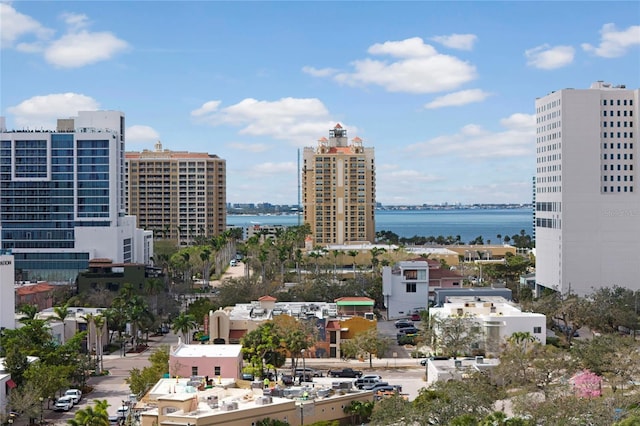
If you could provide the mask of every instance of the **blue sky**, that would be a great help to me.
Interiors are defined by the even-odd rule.
[[[127,121],[127,151],[151,150],[158,139],[166,149],[214,153],[227,161],[227,201],[297,205],[298,148],[313,146],[339,122],[351,138],[358,136],[376,152],[377,201],[386,204],[459,203],[531,203],[531,181],[535,171],[534,99],[564,88],[586,88],[598,80],[640,88],[640,2],[251,2],[177,1],[0,2],[1,57],[0,114],[6,116],[7,129],[54,128],[56,118],[76,115],[77,110],[123,110]]]

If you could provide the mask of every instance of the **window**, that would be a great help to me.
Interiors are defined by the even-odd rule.
[[[417,289],[417,287],[416,283],[407,283],[406,286],[406,292],[409,293],[416,293]]]
[[[192,366],[192,371],[191,375],[193,376],[197,376],[198,374],[198,367],[196,366]]]
[[[220,376],[221,374],[221,367],[219,366],[215,366],[214,369],[214,375],[216,376]]]
[[[536,334],[540,334],[541,332],[541,327],[534,327],[533,329],[533,333]]]

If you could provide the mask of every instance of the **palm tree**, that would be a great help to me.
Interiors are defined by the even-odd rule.
[[[21,322],[35,319],[38,312],[38,306],[36,305],[23,304],[18,308],[18,312],[26,316],[22,318],[20,320]]]
[[[96,315],[93,320],[95,328],[97,345],[96,346],[96,355],[98,359],[97,367],[98,369],[98,374],[101,374],[103,370],[103,356],[102,358],[103,351],[102,338],[104,331],[104,326],[106,323],[106,318],[102,315]]]
[[[200,254],[200,259],[202,260],[203,264],[203,277],[202,275],[203,283],[203,287],[206,286],[208,287],[208,282],[210,266],[210,260],[211,250],[208,248],[204,248]]]
[[[153,301],[152,312],[157,315],[158,311],[158,294],[162,292],[165,288],[165,284],[162,280],[155,278],[150,278],[145,281],[144,286],[145,293],[153,297]]]
[[[190,343],[190,331],[197,328],[198,324],[194,316],[190,314],[185,313],[181,313],[174,320],[172,326],[172,331],[175,333],[181,333],[183,337],[184,343]]]
[[[109,405],[106,400],[94,400],[95,406],[88,405],[86,408],[78,410],[75,414],[73,419],[68,420],[68,424],[72,426],[109,426],[109,418],[107,408]]]
[[[62,306],[56,306],[53,308],[54,314],[51,318],[54,320],[60,321],[62,323],[63,331],[63,339],[61,343],[65,343],[67,340],[66,336],[66,332],[67,326],[66,328],[65,320],[69,314],[69,306],[70,305],[66,304]]]

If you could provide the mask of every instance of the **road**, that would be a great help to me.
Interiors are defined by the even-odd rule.
[[[133,368],[141,369],[149,365],[148,357],[157,346],[176,344],[179,338],[172,333],[164,335],[151,337],[149,343],[149,349],[139,354],[127,353],[124,357],[120,352],[105,356],[103,362],[105,370],[109,370],[109,375],[89,378],[88,383],[94,389],[87,395],[83,395],[82,401],[68,412],[56,412],[45,406],[43,412],[43,418],[53,423],[62,425],[72,418],[77,410],[85,407],[97,399],[106,399],[109,404],[109,414],[113,415],[122,402],[128,399],[130,392],[129,387],[125,380]],[[304,359],[307,366],[323,370],[326,376],[326,370],[347,367],[362,370],[364,374],[380,374],[388,383],[402,385],[404,393],[411,401],[418,395],[419,390],[425,386],[425,367],[421,367],[418,359],[410,358],[409,353],[405,347],[397,345],[395,337],[396,331],[393,321],[378,321],[378,328],[381,334],[391,338],[392,344],[388,351],[390,358],[373,358],[371,368],[367,359],[363,362],[354,360],[346,361],[338,359]],[[235,267],[230,267],[224,278],[231,276],[242,276],[244,269],[244,265],[240,264]],[[317,384],[330,384],[334,379],[324,377],[313,379]],[[289,360],[285,365],[291,365]],[[52,402],[49,407],[54,407]]]
[[[141,369],[150,365],[148,357],[158,346],[175,344],[179,341],[176,335],[170,333],[165,335],[151,337],[149,341],[149,348],[143,353],[127,353],[124,357],[120,352],[104,356],[103,362],[105,370],[109,370],[109,375],[89,378],[88,383],[94,389],[88,394],[84,395],[80,403],[67,412],[56,412],[45,407],[43,414],[44,419],[55,424],[63,425],[74,416],[76,411],[85,407],[96,399],[101,400],[106,399],[109,404],[109,415],[115,415],[117,409],[129,397],[130,391],[125,379],[129,377],[129,372],[134,368]]]

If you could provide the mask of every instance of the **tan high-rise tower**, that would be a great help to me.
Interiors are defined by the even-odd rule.
[[[128,213],[137,215],[139,227],[149,230],[153,230],[156,238],[175,239],[182,245],[190,244],[196,236],[210,237],[222,234],[226,229],[226,161],[213,154],[162,150],[162,144],[157,142],[154,151],[130,152],[125,153],[126,169],[126,205]]]
[[[311,147],[304,148],[302,172],[304,222],[311,226],[313,245],[342,244],[361,242],[375,242],[375,161],[373,148],[364,148],[360,137],[353,138],[349,144],[346,131],[338,123],[329,133],[329,139],[321,138],[315,148]]]

